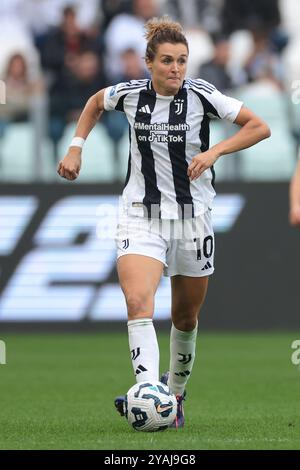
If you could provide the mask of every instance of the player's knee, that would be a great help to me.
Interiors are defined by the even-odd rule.
[[[175,314],[172,319],[175,328],[181,331],[193,331],[197,324],[197,316],[198,318],[197,312],[188,312],[183,316],[178,316]]]
[[[131,320],[139,318],[144,316],[147,317],[152,317],[153,311],[153,301],[152,297],[144,293],[137,292],[139,293],[132,293],[127,295],[126,299],[128,314],[128,318]]]

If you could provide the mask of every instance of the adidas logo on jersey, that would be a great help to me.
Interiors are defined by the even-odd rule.
[[[141,107],[138,111],[142,113],[151,114],[151,112],[150,108],[148,104],[145,104],[147,105]]]
[[[202,269],[202,271],[212,268],[212,267],[209,261],[208,261]]]

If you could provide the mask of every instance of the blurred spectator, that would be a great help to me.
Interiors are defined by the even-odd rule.
[[[246,60],[244,68],[249,82],[263,80],[271,82],[277,87],[281,89],[283,86],[283,73],[281,60],[279,56],[274,52],[272,50],[269,39],[268,34],[265,30],[259,27],[251,31],[253,37],[254,47],[253,51]]]
[[[132,47],[124,50],[121,54],[121,59],[122,73],[120,78],[120,82],[138,79],[149,78],[149,73],[146,71],[141,63],[140,58],[136,51]]]
[[[51,30],[47,36],[45,43],[45,47],[42,53],[42,63],[46,70],[53,72],[56,80],[60,80],[60,76],[64,71],[65,67],[72,68],[72,62],[76,55],[83,51],[90,50],[101,53],[102,46],[100,37],[92,37],[88,35],[79,26],[75,10],[71,6],[64,9],[62,24],[60,26]]]
[[[17,121],[22,121],[27,119],[32,97],[35,95],[40,95],[44,92],[44,88],[42,80],[30,80],[28,72],[26,60],[22,54],[16,53],[10,57],[4,74],[2,78],[6,85],[6,105],[0,107],[0,117],[2,122]]]
[[[57,145],[63,134],[66,125],[70,122],[77,120],[85,104],[90,97],[105,86],[105,82],[100,59],[98,55],[91,51],[86,51],[75,57],[72,63],[72,73],[63,77],[60,88],[56,88],[56,91],[51,98],[50,132],[50,136],[55,144],[55,161],[57,158]]]
[[[213,84],[217,89],[223,93],[233,88],[235,84],[232,78],[228,69],[228,65],[230,60],[230,44],[227,38],[223,36],[219,36],[214,39],[215,51],[214,56],[211,60],[203,64],[200,68],[198,76],[203,79]]]
[[[26,8],[31,21],[31,27],[35,36],[39,38],[49,32],[50,29],[58,27],[62,21],[64,11],[66,7],[72,7],[76,12],[78,24],[81,30],[88,31],[96,24],[99,24],[101,17],[101,10],[99,6],[99,0],[26,0]]]
[[[270,39],[270,43],[275,51],[280,52],[285,48],[288,42],[288,36],[281,26],[281,15],[278,0],[224,0],[224,4],[222,16],[223,20],[223,32],[230,34],[237,30],[247,29],[251,30],[259,27],[264,30],[266,34]]]
[[[278,0],[224,0],[222,13],[223,25],[223,32],[229,34],[237,30],[244,29],[248,29],[256,24],[262,24],[267,34],[268,34],[280,24],[280,12],[278,4]]]
[[[122,73],[121,55],[123,51],[130,48],[135,50],[139,56],[142,64],[144,64],[143,58],[145,53],[146,43],[144,36],[144,23],[149,19],[158,15],[157,1],[153,0],[133,0],[133,14],[127,14],[125,13],[115,16],[109,25],[106,31],[105,36],[106,55],[105,62],[105,67],[108,75],[112,81],[116,81]]]
[[[63,134],[65,126],[71,119],[71,115],[76,115],[91,94],[100,89],[104,84],[104,80],[101,55],[102,50],[101,37],[88,35],[78,26],[75,10],[68,6],[64,11],[62,24],[57,28],[50,32],[45,43],[45,47],[42,54],[42,63],[48,74],[50,98],[50,124],[49,133],[54,145],[55,159],[57,155],[57,145]]]
[[[35,168],[39,176],[41,165],[41,147],[45,136],[46,118],[47,109],[46,108],[45,87],[42,79],[31,79],[28,69],[28,65],[24,56],[20,53],[15,53],[9,59],[5,72],[1,78],[6,83],[6,105],[0,107],[0,137],[3,137],[7,126],[12,122],[21,122],[30,120],[33,125],[34,139],[34,147],[33,152],[36,157]]]
[[[30,16],[27,11],[26,6],[26,0],[0,0],[0,16],[1,20],[0,37],[0,73],[2,73],[12,53],[13,53],[17,50],[22,52],[26,51],[26,55],[31,54],[34,56],[35,52],[33,49],[33,42],[30,27]]]
[[[189,0],[185,1],[179,0],[167,0],[164,9],[172,18],[176,18],[182,24],[185,29],[200,27],[208,33],[213,34],[220,32],[221,26],[221,18],[220,18],[223,2],[223,0]]]
[[[115,16],[118,15],[122,13],[126,13],[131,14],[132,12],[132,0],[100,0],[101,6],[101,10],[103,15],[103,19],[102,24],[103,29],[106,29],[108,25]]]
[[[79,55],[76,60],[76,63],[73,67],[73,74],[68,83],[65,106],[65,115],[68,122],[78,120],[80,114],[88,99],[94,94],[105,86],[104,79],[102,72],[101,63],[98,56],[93,51],[86,51]]]

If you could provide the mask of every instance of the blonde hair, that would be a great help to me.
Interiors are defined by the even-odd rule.
[[[181,43],[185,45],[189,51],[187,39],[184,34],[183,29],[180,23],[172,21],[166,14],[162,18],[153,18],[148,21],[145,25],[145,37],[147,41],[146,53],[145,56],[146,60],[152,61],[156,54],[159,45],[167,42],[174,44]]]

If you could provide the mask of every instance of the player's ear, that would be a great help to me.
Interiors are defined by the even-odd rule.
[[[145,58],[145,62],[148,70],[151,72],[152,70],[152,62],[149,58]]]

